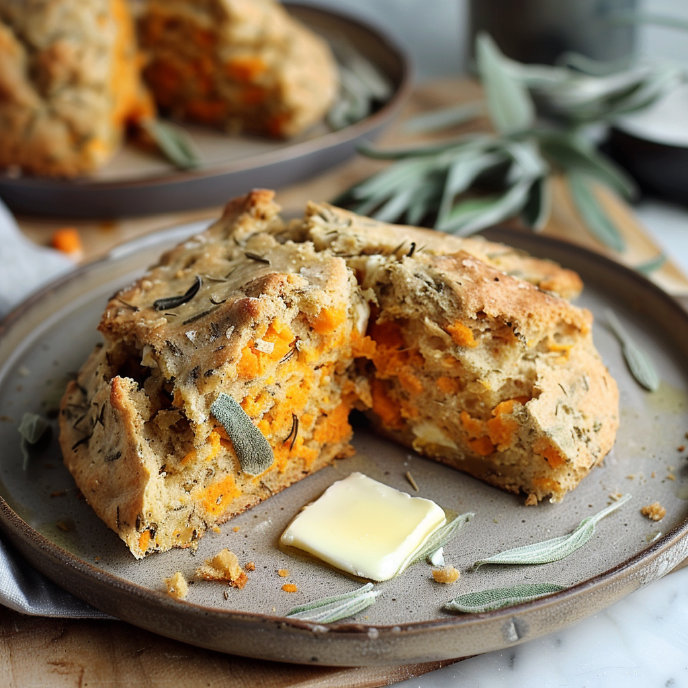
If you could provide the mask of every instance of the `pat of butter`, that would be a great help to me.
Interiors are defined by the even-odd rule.
[[[298,514],[281,536],[280,543],[307,551],[337,568],[355,575],[377,581],[389,580],[406,566],[414,552],[425,542],[428,537],[446,522],[444,511],[435,503],[427,499],[413,497],[356,472],[329,487],[321,497]]]

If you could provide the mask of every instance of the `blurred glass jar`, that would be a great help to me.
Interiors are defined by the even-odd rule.
[[[471,56],[476,36],[481,30],[489,33],[507,56],[524,63],[552,64],[565,51],[574,51],[598,60],[621,60],[632,56],[635,47],[636,25],[623,19],[637,9],[638,0],[470,0],[469,31]]]

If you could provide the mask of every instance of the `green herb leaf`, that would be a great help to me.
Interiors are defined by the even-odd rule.
[[[197,275],[193,284],[183,295],[157,299],[153,304],[153,308],[158,311],[174,309],[193,299],[202,285],[202,281],[201,277]]]
[[[373,591],[373,583],[368,583],[360,588],[345,594],[320,599],[294,608],[287,613],[285,617],[320,623],[331,623],[352,616],[375,603],[379,591]]]
[[[495,139],[484,135],[463,135],[463,136],[431,144],[416,145],[407,147],[379,149],[366,143],[359,144],[356,149],[360,154],[374,159],[385,160],[394,160],[417,157],[425,157],[437,154],[445,154],[449,155],[454,151],[466,149],[474,149],[481,150],[496,144]]]
[[[657,390],[660,383],[660,379],[654,365],[648,356],[633,340],[616,315],[611,309],[606,309],[605,314],[610,328],[621,344],[624,357],[630,371],[637,382],[647,390],[653,392]]]
[[[181,127],[155,119],[148,119],[141,122],[141,127],[151,136],[158,148],[165,156],[171,162],[180,169],[185,170],[198,168],[201,164],[198,154],[189,136]]]
[[[521,212],[521,218],[526,226],[535,231],[541,231],[545,226],[551,214],[552,197],[551,182],[549,176],[543,176],[536,179],[532,184],[528,193],[528,198]]]
[[[618,253],[622,253],[625,249],[625,242],[618,229],[606,213],[597,199],[589,182],[589,178],[577,172],[569,172],[568,177],[568,182],[572,198],[578,211],[591,233],[602,243]]]
[[[18,427],[18,431],[21,436],[20,444],[23,456],[23,463],[22,467],[25,472],[27,470],[30,457],[29,446],[37,444],[51,426],[47,420],[37,414],[31,413],[24,413],[21,421]]]
[[[658,256],[643,263],[634,266],[635,270],[643,274],[650,274],[661,268],[667,261],[667,257],[661,252]]]
[[[510,74],[505,63],[505,59],[492,39],[486,33],[481,33],[476,39],[476,57],[478,70],[485,90],[489,114],[494,126],[500,134],[507,135],[521,132],[531,127],[535,118],[535,110],[533,102],[526,88]]]
[[[595,178],[607,186],[611,187],[627,198],[632,200],[637,194],[637,187],[635,183],[622,169],[618,167],[610,160],[600,155],[591,148],[585,145],[579,138],[567,133],[547,133],[538,135],[538,140],[543,153],[565,172],[580,172]]]
[[[482,102],[472,102],[463,105],[442,109],[416,116],[407,120],[403,126],[403,130],[410,133],[427,134],[463,124],[480,116],[485,114],[485,108]]]
[[[536,584],[522,584],[507,588],[498,588],[460,595],[443,606],[446,611],[455,611],[467,613],[481,613],[496,610],[534,600],[566,589],[567,587],[551,583],[540,583]]]
[[[268,469],[274,463],[274,456],[272,448],[264,436],[253,423],[241,406],[230,396],[221,392],[211,406],[210,411],[222,425],[228,434],[241,465],[241,470],[250,475],[258,475]]]
[[[400,568],[401,572],[408,566],[418,561],[425,560],[439,549],[449,543],[457,534],[476,514],[469,512],[456,517],[437,530],[415,551],[409,557],[405,563]]]
[[[626,494],[620,499],[591,517],[584,518],[577,528],[569,534],[548,540],[519,547],[505,551],[474,563],[474,570],[485,564],[496,565],[532,565],[549,563],[560,560],[570,555],[588,542],[594,533],[598,522],[619,508],[631,498],[631,494]]]

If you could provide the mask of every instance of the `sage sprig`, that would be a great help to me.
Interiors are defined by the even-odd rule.
[[[571,554],[587,543],[594,533],[598,522],[619,508],[631,498],[631,494],[627,494],[593,516],[583,519],[577,528],[569,534],[544,541],[514,548],[475,562],[474,570],[485,564],[498,565],[532,565],[549,563],[563,559]]]
[[[48,421],[41,416],[33,413],[24,413],[21,421],[18,427],[18,431],[21,436],[20,445],[23,456],[23,462],[22,467],[25,472],[27,470],[30,457],[29,446],[37,444],[51,426]]]
[[[637,345],[616,315],[611,309],[607,309],[605,313],[609,327],[620,343],[625,361],[634,379],[643,387],[649,391],[653,392],[657,390],[660,383],[660,379],[655,367],[648,355]]]
[[[539,583],[535,584],[523,584],[505,588],[496,588],[460,595],[444,605],[444,610],[468,613],[482,613],[520,604],[544,597],[566,589],[567,587],[551,583]]]
[[[582,125],[599,122],[647,107],[680,82],[684,75],[676,67],[630,67],[626,64],[601,63],[569,52],[558,67],[523,65],[505,57],[487,35],[479,35],[476,45],[477,68],[484,88],[487,113],[498,135],[468,135],[431,144],[382,150],[365,144],[358,151],[368,157],[393,161],[389,167],[350,189],[332,202],[384,221],[405,221],[411,224],[424,224],[442,231],[466,235],[516,217],[533,230],[543,229],[551,215],[551,175],[556,172],[567,178],[572,200],[582,220],[597,239],[616,252],[622,253],[626,247],[621,233],[593,191],[594,181],[631,200],[638,191],[629,176],[601,153],[586,139]],[[472,103],[415,117],[405,129],[418,133],[443,130],[482,114],[479,103]]]
[[[258,475],[268,469],[274,463],[274,453],[266,438],[254,424],[240,405],[231,396],[221,392],[211,406],[210,411],[222,425],[230,439],[241,466],[242,471],[250,475]]]
[[[476,514],[469,512],[458,516],[437,530],[415,551],[410,556],[400,570],[404,570],[407,566],[419,561],[426,559],[448,544],[456,535]]]
[[[184,170],[197,169],[201,164],[200,157],[188,134],[179,126],[156,119],[147,119],[140,122],[140,126],[152,139],[161,153],[178,168]]]
[[[309,621],[322,624],[331,623],[354,615],[375,603],[379,591],[373,591],[373,583],[368,583],[360,588],[345,594],[323,598],[294,608],[286,614],[287,618]]]

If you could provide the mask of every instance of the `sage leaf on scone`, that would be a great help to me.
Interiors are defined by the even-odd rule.
[[[155,310],[160,311],[176,308],[193,299],[200,289],[202,285],[202,281],[201,277],[197,275],[193,284],[183,295],[162,298],[155,301],[153,305]]]
[[[456,611],[466,613],[481,613],[496,610],[541,598],[566,589],[567,587],[551,583],[538,583],[536,584],[523,584],[505,588],[497,588],[459,595],[443,606],[446,611]]]
[[[323,598],[291,609],[285,616],[289,618],[320,623],[331,623],[354,615],[375,603],[379,591],[373,591],[373,583],[368,583],[360,588],[345,594]]]
[[[443,547],[449,543],[463,527],[467,523],[476,515],[472,511],[464,514],[460,515],[437,530],[412,554],[409,560],[409,565],[416,562],[426,559],[432,555],[439,549]]]
[[[623,354],[631,374],[640,385],[652,393],[658,389],[660,380],[653,363],[645,352],[637,345],[623,326],[617,316],[611,309],[607,309],[605,313],[609,327],[621,344]]]
[[[24,413],[18,429],[21,436],[20,444],[23,456],[23,462],[22,466],[23,470],[27,470],[30,457],[29,452],[29,445],[35,445],[42,438],[46,431],[50,428],[50,424],[42,417],[33,413]]]
[[[583,519],[577,528],[569,534],[544,541],[527,545],[504,551],[500,553],[474,563],[474,570],[485,564],[498,565],[532,565],[549,563],[563,559],[571,554],[587,543],[595,532],[595,527],[598,522],[619,508],[631,498],[631,494],[627,494],[593,516]]]
[[[237,456],[240,462],[242,471],[250,475],[258,475],[268,469],[274,463],[274,456],[272,448],[264,436],[253,423],[241,406],[230,396],[221,392],[210,409],[215,418],[221,423],[231,440]]]

